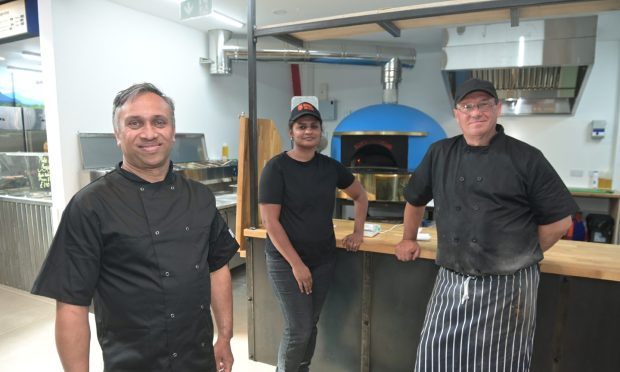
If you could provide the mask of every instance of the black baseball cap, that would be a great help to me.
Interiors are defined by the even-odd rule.
[[[475,91],[482,91],[487,93],[496,99],[498,98],[496,90],[494,86],[491,82],[485,80],[473,78],[464,82],[456,89],[455,96],[455,104],[460,102],[466,95]]]
[[[294,122],[301,117],[306,115],[310,115],[316,118],[322,125],[322,119],[320,113],[316,108],[316,107],[311,104],[307,102],[302,102],[293,107],[290,114],[289,124]]]

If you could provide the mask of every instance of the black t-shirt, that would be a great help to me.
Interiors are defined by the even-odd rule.
[[[538,149],[504,134],[503,127],[497,124],[497,132],[489,146],[473,147],[468,145],[462,135],[436,142],[430,148],[405,189],[405,199],[413,205],[422,206],[434,199],[438,238],[437,264],[461,273],[473,275],[494,274],[510,274],[540,261],[543,257],[538,238],[538,226],[552,223],[573,214],[578,208],[570,193],[556,172]]]
[[[306,265],[316,265],[327,261],[332,257],[335,251],[335,239],[332,219],[335,200],[335,194],[336,188],[344,189],[350,186],[354,180],[352,173],[343,165],[334,159],[318,153],[310,160],[306,162],[296,161],[283,152],[270,160],[265,166],[260,178],[259,195],[259,204],[280,204],[281,208],[279,220],[292,244]],[[279,255],[271,240],[267,239],[266,250],[268,254]]]
[[[65,303],[86,306],[94,299],[97,334],[103,353],[105,369],[111,371],[194,371],[198,370],[215,371],[212,346],[213,328],[210,312],[210,273],[224,266],[236,252],[238,245],[216,208],[214,196],[206,186],[177,175],[170,170],[164,182],[149,183],[122,169],[118,168],[79,191],[67,205],[48,254],[31,293],[53,298]]]

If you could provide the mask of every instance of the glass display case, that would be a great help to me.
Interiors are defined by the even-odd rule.
[[[47,200],[51,200],[51,191],[48,153],[18,152],[0,152],[0,196],[8,196]]]

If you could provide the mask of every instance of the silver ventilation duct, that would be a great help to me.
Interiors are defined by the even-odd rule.
[[[445,30],[443,74],[450,96],[453,97],[456,86],[469,78],[475,77],[493,81],[503,105],[503,114],[512,115],[557,114],[573,114],[587,78],[591,66],[594,62],[597,20],[596,15],[587,17],[525,21],[515,28],[507,24],[500,24],[449,28]]]
[[[401,63],[399,58],[393,58],[386,62],[383,66],[382,70],[383,98],[383,103],[398,103],[398,85],[402,79],[401,76],[402,69],[401,68]]]
[[[402,67],[413,68],[416,58],[416,52],[414,48],[408,48],[373,45],[354,41],[340,42],[320,42],[304,43],[304,49],[276,39],[260,38],[257,45],[256,57],[258,61],[280,61],[294,63],[315,63],[340,64],[382,66],[393,58],[398,58]],[[209,54],[208,59],[202,59],[201,63],[210,64],[210,73],[217,75],[227,75],[231,73],[231,60],[247,60],[248,56],[247,47],[247,40],[246,36],[234,37],[229,30],[208,30]]]

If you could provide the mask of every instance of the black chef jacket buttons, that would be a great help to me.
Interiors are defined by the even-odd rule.
[[[476,212],[477,211],[481,208],[477,205],[474,205],[473,208]]]
[[[171,190],[175,190],[175,187],[173,186],[170,187]]]
[[[196,270],[199,270],[200,266],[201,265],[196,264],[195,267]]]
[[[202,310],[206,309],[205,308],[205,307],[202,303],[200,306],[201,311]]]
[[[175,314],[173,313],[172,313],[169,315],[171,319],[174,319],[175,318]]]
[[[476,176],[476,181],[480,182],[484,179],[480,176],[478,176],[477,178]]]
[[[203,349],[206,345],[206,343],[205,342],[201,342],[201,346]]]
[[[172,359],[173,358],[177,358],[178,356],[179,355],[175,352],[174,352],[170,355]]]
[[[159,235],[161,233],[159,231],[155,231],[155,235]]]
[[[472,243],[476,243],[479,241],[475,238],[472,238],[471,241]]]
[[[191,230],[190,229],[189,226],[186,226],[185,229],[187,231]]]
[[[144,191],[146,189],[144,187],[140,187],[140,191]]]
[[[462,176],[460,176],[459,179],[460,182],[464,182],[465,178]]]
[[[170,272],[168,271],[166,271],[162,273],[162,276],[167,277],[171,276],[170,275]]]

